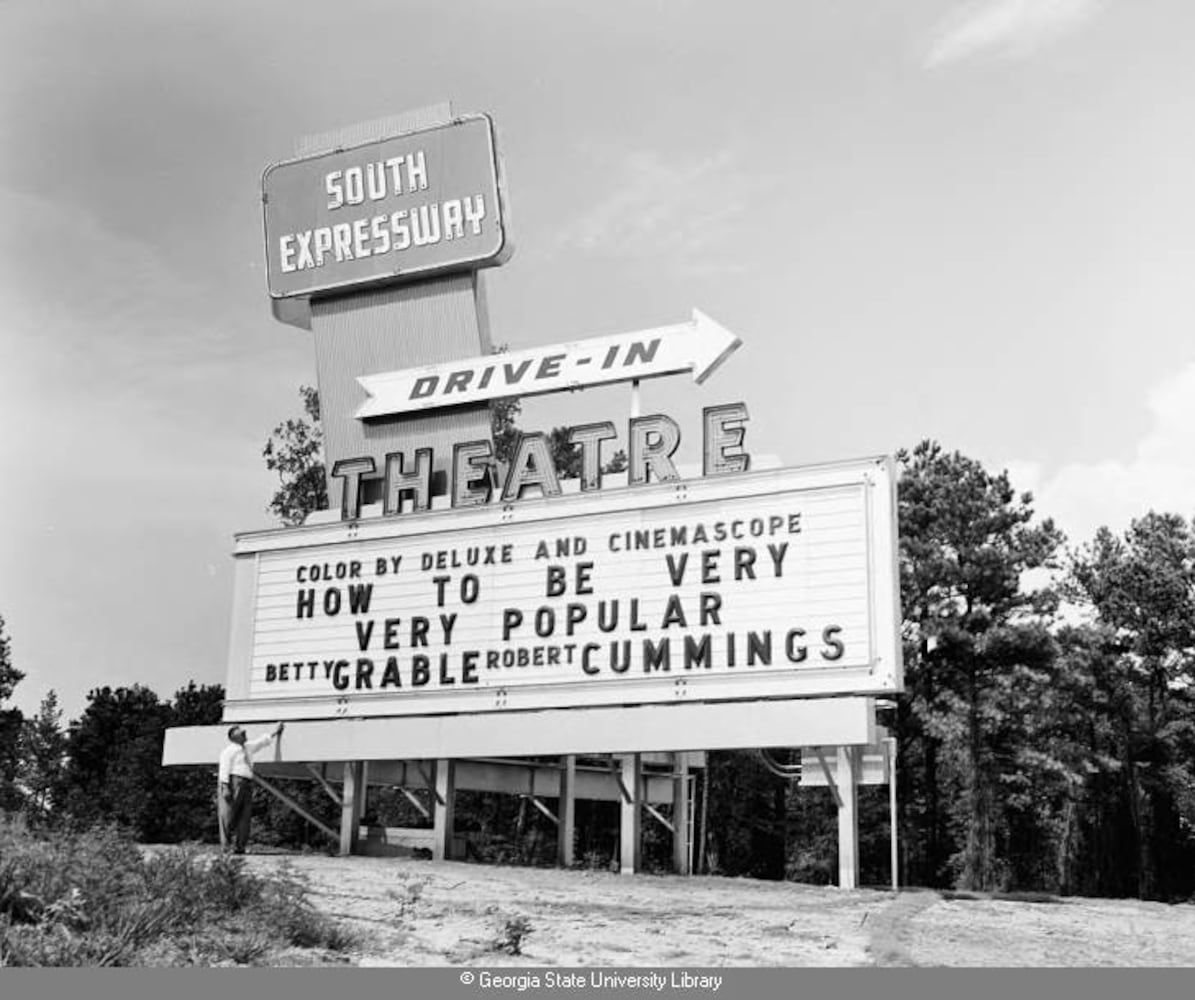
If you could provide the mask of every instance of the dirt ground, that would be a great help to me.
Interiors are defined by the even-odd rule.
[[[353,961],[361,966],[783,966],[1195,966],[1195,906],[1084,899],[1039,903],[986,899],[946,899],[934,892],[841,891],[836,888],[710,877],[636,876],[388,858],[260,855],[247,858],[252,870],[264,872],[286,865],[308,879],[315,905],[358,930],[362,944]]]

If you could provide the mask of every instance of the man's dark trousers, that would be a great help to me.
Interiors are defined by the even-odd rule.
[[[229,839],[235,853],[240,854],[244,853],[249,838],[252,806],[253,781],[250,779],[234,775],[230,778],[233,798],[229,812],[228,821]]]

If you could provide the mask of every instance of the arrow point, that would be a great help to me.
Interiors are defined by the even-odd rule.
[[[359,406],[353,416],[357,419],[363,419],[374,415],[374,411],[377,402],[376,395],[371,387],[372,378],[369,376],[357,376],[356,380],[365,393],[366,398]]]
[[[695,308],[693,314],[695,356],[693,371],[693,376],[696,383],[701,385],[742,343],[741,339],[706,314]]]

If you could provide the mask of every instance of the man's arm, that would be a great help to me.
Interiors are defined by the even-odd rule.
[[[280,738],[284,728],[284,724],[280,722],[273,731],[246,743],[246,747],[250,752],[254,752],[263,748],[275,739]]]

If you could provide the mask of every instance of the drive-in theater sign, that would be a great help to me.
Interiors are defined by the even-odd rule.
[[[365,127],[265,171],[263,197],[270,295],[294,305],[316,342],[331,510],[314,514],[303,526],[239,534],[224,720],[252,726],[286,719],[287,732],[260,775],[310,776],[342,806],[341,849],[359,850],[361,804],[371,785],[427,788],[437,857],[454,852],[452,798],[457,786],[520,792],[546,811],[555,798],[561,862],[572,861],[573,804],[577,795],[622,801],[621,870],[637,867],[641,809],[670,825],[679,872],[691,867],[692,770],[717,748],[812,747],[840,807],[840,877],[844,885],[857,879],[856,791],[864,748],[877,744],[874,699],[901,690],[894,473],[886,458],[763,471],[751,468],[748,404],[732,400],[685,415],[638,414],[638,380],[686,372],[702,383],[741,343],[698,311],[691,322],[492,355],[479,271],[509,256],[502,183],[491,121],[438,108],[394,127]],[[544,433],[523,433],[508,461],[498,462],[489,432],[489,401],[497,396],[574,390],[619,381],[633,382],[631,414],[568,429],[580,459],[580,478],[561,482]],[[168,764],[211,763],[221,747],[223,726],[170,730],[163,759]],[[703,475],[683,479],[675,462],[683,432],[702,438]],[[628,453],[625,473],[601,473],[619,446]],[[833,769],[822,752],[837,747]]]
[[[243,661],[232,665],[243,685],[228,704],[229,718],[308,718],[331,714],[396,715],[613,704],[891,692],[897,683],[891,562],[891,479],[886,462],[859,463],[743,474],[368,519],[240,536],[236,552],[245,565],[237,606],[250,607]]]

